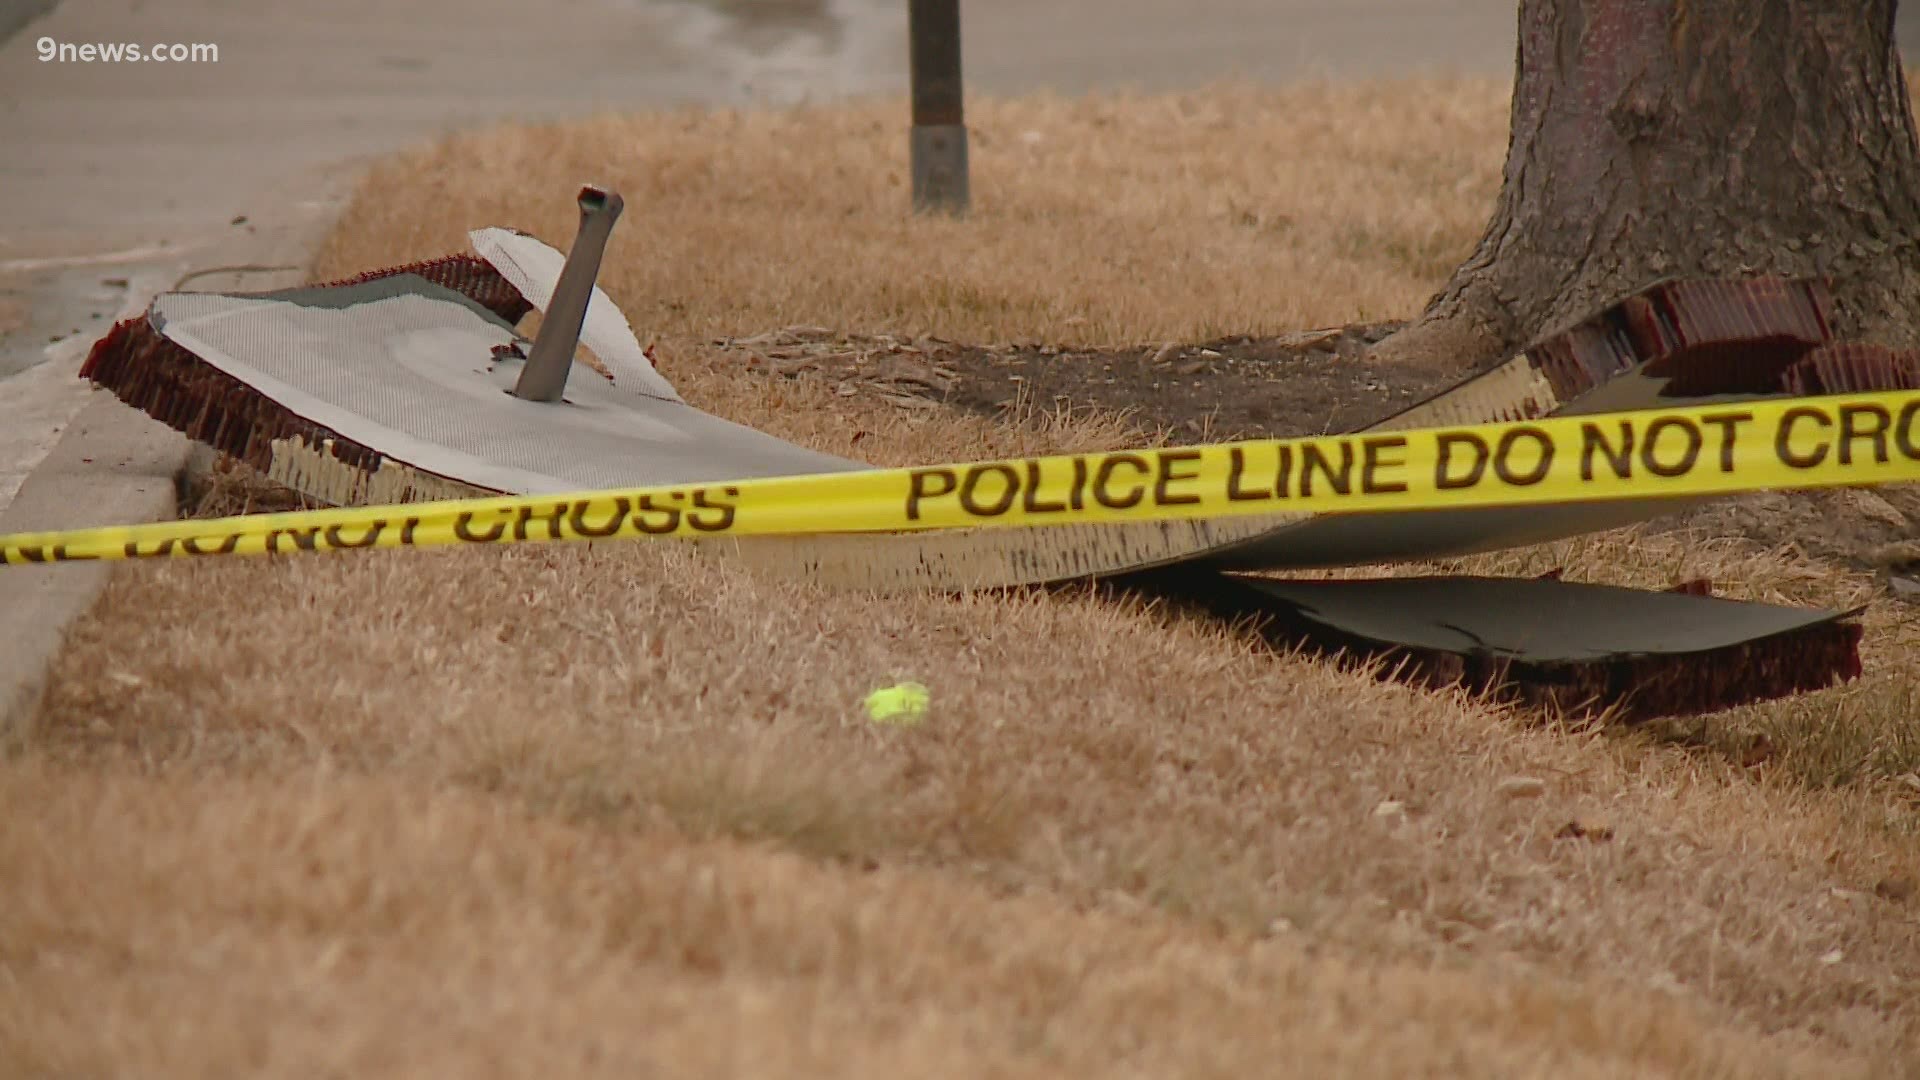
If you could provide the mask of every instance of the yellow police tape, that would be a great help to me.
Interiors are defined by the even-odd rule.
[[[1776,400],[1448,428],[1077,455],[606,491],[324,510],[0,536],[0,564],[526,541],[884,532],[964,527],[1136,521],[1282,512],[1379,512],[1718,495],[1760,490],[1867,485],[1920,480],[1920,391]]]

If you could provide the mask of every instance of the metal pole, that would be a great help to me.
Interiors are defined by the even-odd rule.
[[[916,211],[939,211],[964,215],[970,203],[967,135],[964,119],[959,0],[909,0],[910,63],[913,124],[910,141],[913,205]]]
[[[539,329],[513,393],[521,399],[543,402],[561,401],[609,235],[624,206],[620,195],[586,185],[579,192],[580,224]]]

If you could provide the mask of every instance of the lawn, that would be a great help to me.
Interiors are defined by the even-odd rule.
[[[1456,565],[1657,587],[1704,575],[1735,596],[1867,609],[1866,677],[1812,696],[1649,729],[1566,723],[1274,651],[1232,627],[1086,590],[882,598],[825,591],[663,543],[424,551],[126,566],[70,638],[34,727],[8,735],[0,778],[0,1071],[13,1074],[926,1075],[1910,1075],[1920,1057],[1920,624],[1863,572],[1740,538],[1634,529]],[[976,213],[964,223],[907,215],[904,104],[647,113],[465,135],[376,166],[319,256],[318,279],[461,249],[466,228],[508,223],[565,244],[580,181],[616,186],[628,201],[602,280],[692,403],[799,443],[887,465],[1106,446],[1156,435],[1107,410],[984,415],[754,372],[726,341],[797,325],[848,334],[1107,349],[1408,318],[1475,243],[1499,184],[1506,88],[1486,81],[1415,81],[1273,89],[1231,85],[1178,96],[986,101],[973,108]],[[932,688],[920,727],[876,727],[858,707],[867,691],[904,678]]]

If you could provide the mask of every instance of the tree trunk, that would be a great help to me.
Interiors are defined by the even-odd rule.
[[[1509,149],[1499,203],[1480,245],[1416,322],[1378,347],[1389,358],[1481,367],[1659,280],[1675,277],[1769,275],[1831,278],[1840,310],[1838,332],[1901,347],[1920,345],[1920,153],[1894,30],[1895,0],[1522,0]]]

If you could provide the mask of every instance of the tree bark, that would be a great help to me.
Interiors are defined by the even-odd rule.
[[[1831,278],[1838,303],[1839,332],[1902,348],[1920,345],[1920,151],[1894,30],[1895,0],[1522,0],[1509,150],[1498,204],[1482,241],[1418,320],[1377,349],[1393,359],[1483,367],[1662,278],[1770,275]]]

